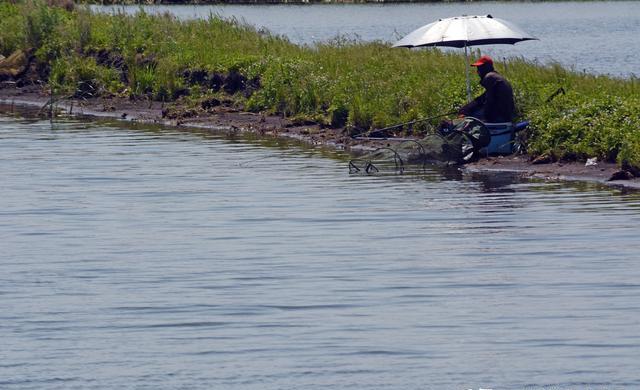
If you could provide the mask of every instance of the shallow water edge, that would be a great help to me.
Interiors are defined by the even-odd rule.
[[[118,104],[115,110],[105,110],[103,102],[86,102],[82,105],[73,107],[77,102],[63,103],[56,105],[56,115],[102,120],[115,120],[122,123],[143,124],[189,130],[209,131],[233,136],[238,133],[246,133],[262,137],[287,139],[317,148],[346,153],[342,157],[346,162],[350,158],[362,155],[385,145],[385,141],[355,141],[341,133],[342,129],[332,130],[332,134],[325,134],[315,125],[292,126],[280,117],[272,117],[244,112],[233,112],[188,120],[167,120],[162,117],[158,102],[133,102],[126,100],[124,104]],[[600,163],[597,167],[586,168],[581,162],[533,165],[526,155],[512,155],[510,156],[486,156],[478,161],[454,168],[474,174],[505,175],[550,181],[588,182],[600,185],[640,190],[640,177],[629,180],[609,180],[620,168],[615,164]],[[43,108],[47,103],[47,96],[32,95],[2,96],[4,90],[0,90],[0,113],[22,112],[27,115],[45,115]]]

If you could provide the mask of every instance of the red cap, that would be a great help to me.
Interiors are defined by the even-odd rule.
[[[493,61],[491,57],[487,55],[483,55],[475,62],[470,65],[473,66],[481,66],[485,64],[488,64],[493,65]]]

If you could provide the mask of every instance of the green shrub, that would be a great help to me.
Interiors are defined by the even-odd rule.
[[[17,5],[3,2],[0,5],[0,53],[7,57],[16,50],[24,48],[26,39],[24,26],[21,11]]]
[[[73,56],[67,58],[54,61],[51,68],[50,82],[57,94],[66,95],[79,98],[89,98],[103,95],[106,93],[115,93],[123,88],[119,73],[114,69],[97,65],[94,58],[88,57]]]

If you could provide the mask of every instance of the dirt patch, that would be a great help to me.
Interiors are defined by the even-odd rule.
[[[238,92],[242,92],[247,98],[260,87],[260,79],[257,77],[252,79],[248,79],[238,71],[232,70],[226,74],[215,72],[210,72],[205,69],[187,69],[182,72],[182,77],[186,84],[192,86],[198,86],[206,88],[216,92],[224,90],[227,94],[232,95]]]
[[[509,156],[487,156],[465,166],[465,170],[476,172],[516,172],[528,177],[556,181],[566,180],[591,181],[614,185],[619,185],[627,187],[640,188],[640,179],[634,175],[631,167],[621,167],[613,163],[593,161],[589,163],[581,162],[569,162],[565,161],[557,162],[547,161],[535,163],[528,155],[511,155]]]

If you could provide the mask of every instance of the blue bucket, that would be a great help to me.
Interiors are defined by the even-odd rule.
[[[514,151],[515,137],[515,133],[526,128],[529,124],[529,121],[524,121],[515,124],[511,122],[497,123],[484,123],[491,135],[491,141],[489,145],[481,150],[481,153],[488,154],[512,154]]]

